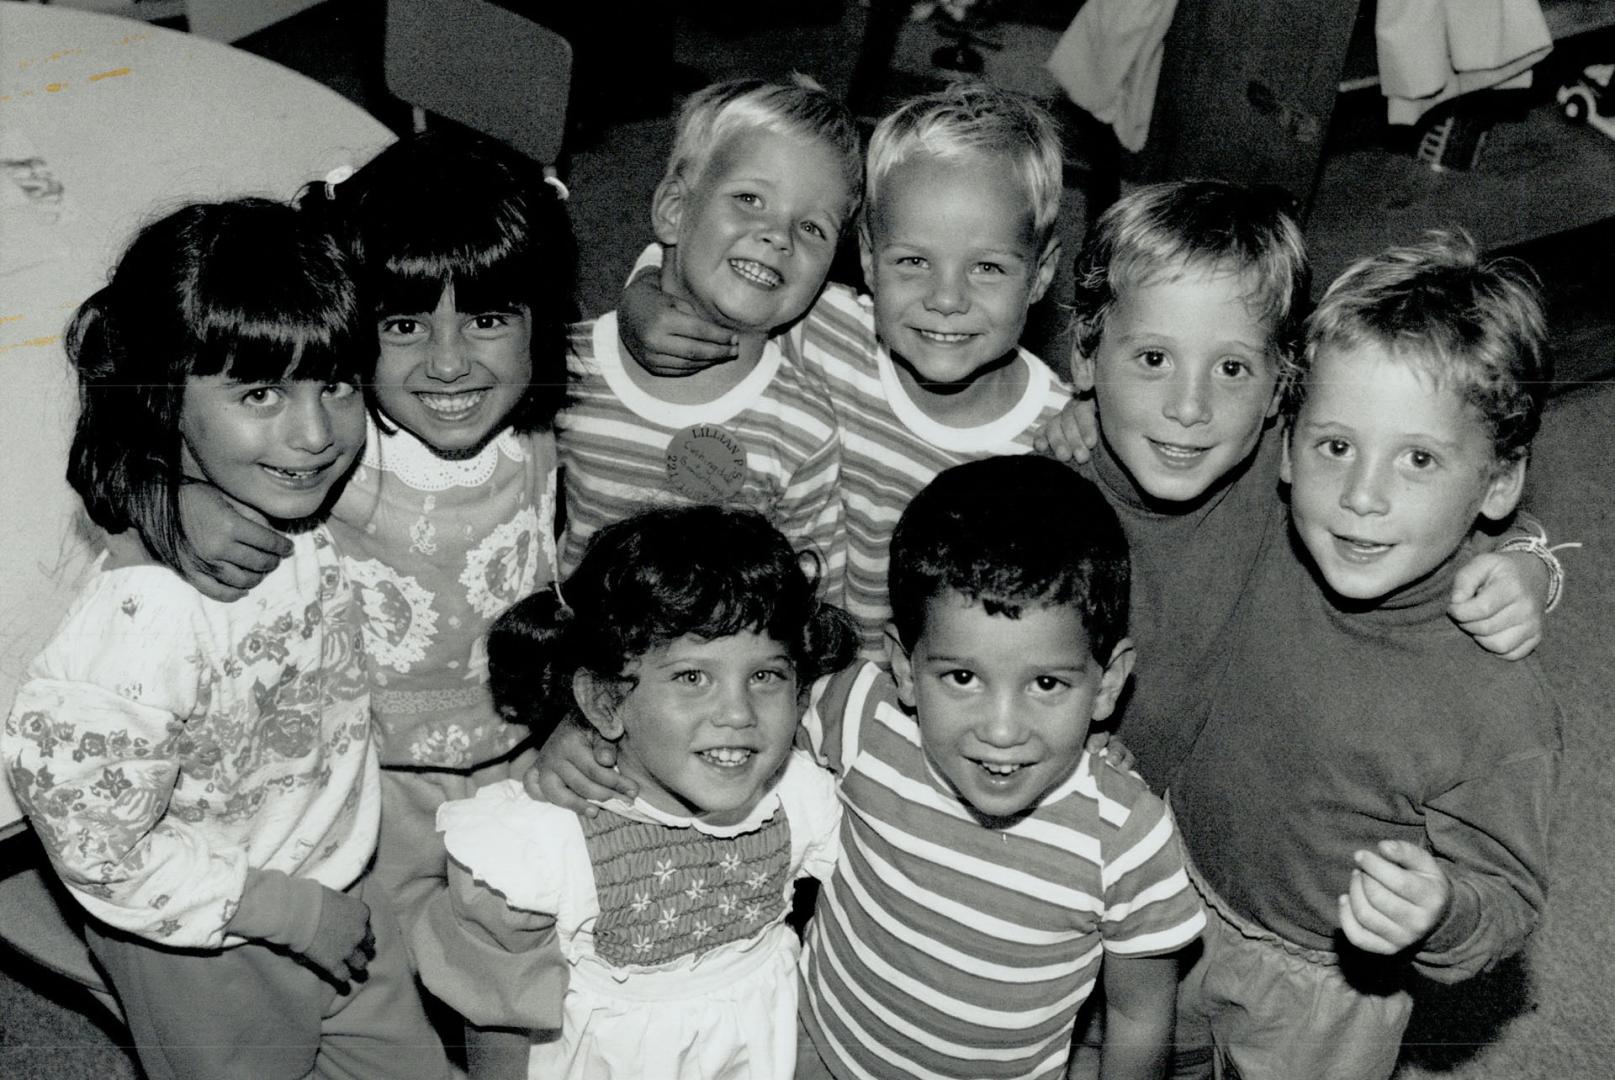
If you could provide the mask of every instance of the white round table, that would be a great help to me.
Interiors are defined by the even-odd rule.
[[[0,3],[0,373],[0,682],[0,716],[8,712],[25,666],[54,630],[100,544],[64,478],[70,427],[76,411],[74,383],[63,352],[62,333],[73,308],[105,281],[110,265],[141,224],[190,200],[254,194],[284,199],[340,165],[358,166],[394,138],[391,132],[357,105],[299,74],[221,43],[121,18],[7,1]],[[0,830],[18,815],[0,779]]]

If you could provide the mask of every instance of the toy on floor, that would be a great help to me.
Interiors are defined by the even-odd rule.
[[[1556,93],[1556,98],[1565,117],[1576,124],[1584,123],[1615,139],[1615,94],[1611,90],[1612,76],[1615,76],[1615,64],[1598,64],[1585,67],[1578,78],[1561,86]]]

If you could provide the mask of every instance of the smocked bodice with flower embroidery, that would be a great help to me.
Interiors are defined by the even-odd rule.
[[[378,724],[382,765],[468,769],[501,757],[525,737],[526,728],[507,723],[495,714],[487,688],[486,632],[493,619],[512,603],[555,579],[556,450],[549,432],[521,435],[505,430],[471,458],[446,460],[406,431],[383,433],[371,422],[364,455],[333,514],[330,524],[362,602],[373,707]]]
[[[542,1008],[538,1014],[490,1012],[495,1026],[532,1027],[557,1013],[563,1018],[558,1037],[535,1041],[529,1077],[653,1080],[790,1080],[795,1061],[798,941],[786,921],[793,880],[805,876],[827,878],[838,856],[840,810],[833,777],[798,750],[777,781],[742,822],[722,827],[658,810],[641,800],[608,802],[593,819],[528,799],[514,779],[483,787],[474,797],[444,804],[437,816],[449,854],[482,891],[500,900],[492,909],[457,909],[456,920],[423,919],[416,932],[505,941],[501,927],[525,927],[535,915],[553,916],[555,940],[568,967],[568,984],[559,1009]],[[481,954],[446,940],[427,949],[416,943],[423,977],[436,994],[463,1011],[518,998],[489,988],[490,971]]]

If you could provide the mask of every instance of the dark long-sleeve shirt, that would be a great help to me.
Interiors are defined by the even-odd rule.
[[[1119,734],[1137,757],[1137,769],[1157,793],[1166,790],[1204,721],[1203,684],[1220,662],[1220,646],[1263,551],[1283,541],[1287,515],[1278,491],[1279,433],[1268,432],[1250,459],[1194,504],[1150,504],[1103,442],[1083,472],[1096,483],[1117,514],[1128,540],[1132,565],[1130,629],[1138,657],[1128,694],[1119,712]]]
[[[1559,750],[1558,709],[1535,659],[1510,662],[1487,653],[1452,623],[1446,613],[1454,572],[1470,551],[1463,550],[1433,575],[1369,610],[1354,610],[1333,602],[1315,579],[1297,542],[1283,542],[1265,551],[1221,649],[1222,670],[1205,685],[1208,719],[1173,782],[1171,797],[1190,854],[1210,885],[1241,914],[1298,945],[1327,950],[1340,945],[1336,897],[1347,890],[1354,851],[1385,839],[1404,839],[1431,850],[1454,884],[1449,911],[1412,959],[1422,973],[1441,982],[1465,979],[1518,949],[1541,915],[1548,850],[1548,815]]]

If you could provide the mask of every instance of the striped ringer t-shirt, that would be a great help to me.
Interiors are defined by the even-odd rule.
[[[657,399],[629,378],[625,364],[634,362],[620,342],[615,312],[571,328],[569,405],[557,418],[558,445],[564,474],[567,525],[560,558],[563,575],[576,568],[589,538],[600,528],[649,505],[713,503],[756,509],[781,530],[798,550],[811,549],[819,556],[827,600],[840,602],[840,452],[835,415],[823,384],[769,341],[755,368],[715,401],[691,406]]]
[[[1001,830],[982,826],[927,763],[914,719],[901,708],[890,675],[872,663],[818,681],[804,723],[816,751],[842,778],[841,857],[820,896],[802,959],[802,1019],[824,1061],[840,1080],[897,1075],[952,1078],[1053,1078],[1065,1076],[1076,1012],[1094,988],[1105,953],[1142,957],[1175,953],[1198,937],[1205,918],[1186,876],[1177,829],[1166,807],[1138,777],[1084,753],[1072,775],[1024,818]]]
[[[803,363],[826,384],[841,428],[841,487],[844,510],[845,604],[859,624],[865,659],[884,657],[883,629],[890,616],[887,594],[888,548],[898,517],[911,499],[938,473],[954,465],[988,456],[1029,453],[1034,435],[1070,400],[1071,391],[1035,354],[1019,349],[1019,361],[1027,372],[1026,386],[1018,400],[1006,401],[997,419],[967,429],[941,424],[923,413],[900,381],[888,350],[876,340],[872,300],[838,284],[829,284],[799,329]]]

